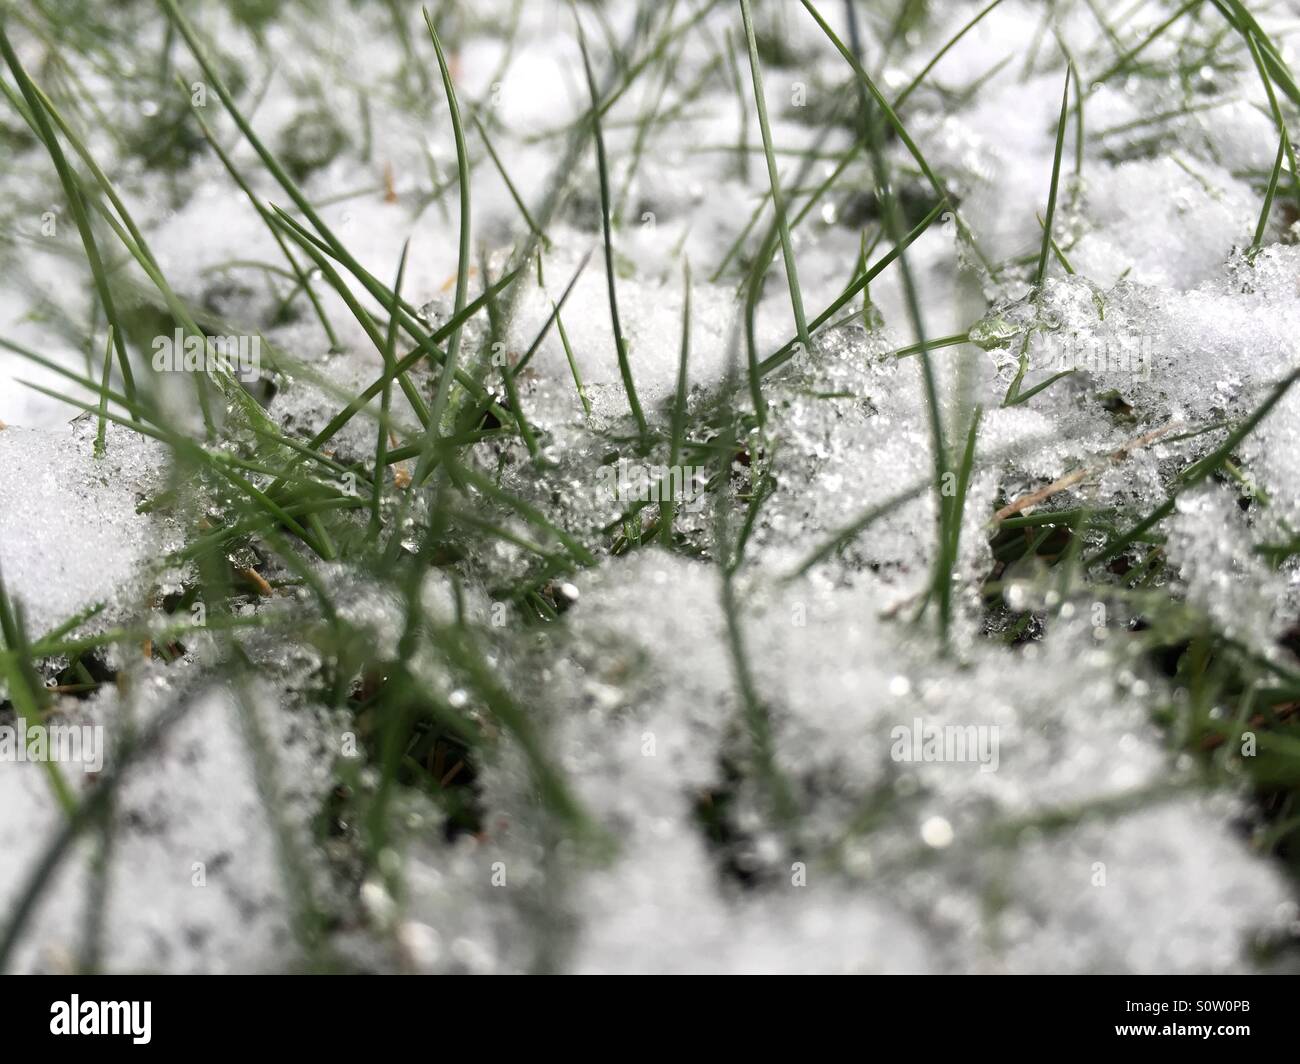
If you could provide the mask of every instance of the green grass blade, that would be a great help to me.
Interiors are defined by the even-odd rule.
[[[1284,126],[1281,133],[1276,158],[1271,171],[1256,229],[1249,253],[1253,256],[1261,249],[1282,169],[1289,150],[1289,140]]]
[[[45,696],[44,689],[33,666],[33,657],[26,637],[21,606],[10,602],[1,573],[0,575],[0,634],[9,653],[0,659],[0,674],[4,675],[10,698],[17,712],[29,727],[43,726],[44,721],[42,712]],[[48,757],[41,761],[55,797],[66,814],[70,817],[75,810],[77,803],[57,763],[53,758]]]
[[[103,261],[91,227],[90,217],[79,185],[50,125],[46,109],[36,88],[13,50],[4,26],[0,23],[0,51],[9,67],[24,97],[39,137],[49,154],[57,172],[85,250],[96,292],[110,324],[115,326],[114,341],[125,389],[129,395],[135,393],[135,384],[125,343],[125,338],[115,306]]]
[[[404,277],[410,242],[408,238],[403,245],[393,289],[394,299],[390,314],[383,352],[384,362],[384,381],[381,393],[381,415],[377,431],[376,452],[372,499],[371,536],[377,537],[381,520],[381,505],[387,461],[388,433],[387,417],[391,403],[391,383],[395,376],[398,311],[397,307]]]
[[[689,262],[684,265],[682,326],[677,379],[671,418],[669,459],[669,477],[671,482],[672,472],[680,463],[685,430],[687,397],[689,385],[688,361],[689,357],[691,322],[691,276]],[[671,498],[660,507],[660,535],[665,545],[672,545],[672,528],[676,511],[677,500]],[[683,476],[681,482],[686,483]]]
[[[102,378],[102,389],[100,399],[100,410],[94,452],[96,458],[102,458],[105,453],[106,420],[105,415],[107,409],[108,393],[113,353],[113,341],[112,336],[113,326],[109,324],[103,361]]]
[[[773,145],[749,0],[739,0],[748,50],[756,107],[764,150],[773,204],[785,265],[786,278],[798,341],[811,353],[812,342],[805,315],[791,236],[774,153]],[[761,376],[755,359],[751,353],[750,376],[752,399],[761,426],[765,412],[761,390]]]
[[[436,52],[452,125],[457,161],[460,208],[458,264],[453,314],[458,317],[462,314],[467,300],[470,260],[471,216],[468,154],[455,89],[442,47],[428,9],[424,7],[423,15]],[[435,438],[441,434],[441,422],[456,369],[463,327],[458,324],[449,335],[445,357],[436,392],[429,414],[428,430]]]
[[[1035,289],[1040,289],[1045,278],[1048,258],[1052,243],[1052,228],[1057,202],[1061,164],[1063,152],[1071,75],[1071,69],[1067,68],[1055,143],[1053,164],[1046,215],[1043,224],[1043,238],[1037,267],[1033,284]]]
[[[584,70],[591,100],[590,122],[595,142],[599,182],[607,287],[612,327],[620,373],[631,412],[643,443],[648,436],[648,426],[638,398],[628,356],[627,346],[621,327],[616,289],[611,226],[611,206],[608,167],[604,140],[601,125],[598,93],[582,26],[575,8],[573,14],[583,59]]]
[[[901,109],[907,98],[925,79],[931,71],[956,44],[986,16],[1000,4],[1003,0],[992,0],[963,26],[935,55],[901,92],[895,100],[893,106],[896,111]]]

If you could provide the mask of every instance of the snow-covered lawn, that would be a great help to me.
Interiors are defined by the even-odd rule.
[[[579,4],[554,2],[441,3],[424,15],[412,4],[94,4],[87,20],[55,25],[35,11],[8,19],[0,122],[0,808],[0,967],[21,971],[1237,972],[1295,968],[1300,827],[1300,389],[1300,185],[1285,128],[1297,129],[1296,10],[1289,2],[860,3],[727,0]],[[98,729],[105,766],[5,756],[4,734],[58,725]],[[203,373],[202,333],[232,364]]]

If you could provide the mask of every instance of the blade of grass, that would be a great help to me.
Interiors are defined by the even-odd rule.
[[[113,336],[124,386],[128,395],[134,395],[135,384],[121,326],[102,259],[91,226],[89,214],[79,185],[51,127],[46,110],[34,85],[13,49],[2,23],[0,23],[0,51],[10,69],[27,104],[39,138],[49,154],[57,172],[85,250],[95,289],[109,323],[115,327]]]
[[[944,548],[951,536],[952,509],[951,498],[946,490],[949,460],[937,383],[928,347],[918,292],[903,246],[904,235],[896,196],[893,191],[878,117],[861,84],[859,90],[859,109],[872,159],[874,178],[884,220],[892,241],[900,250],[898,260],[908,314],[919,346],[918,354],[930,428],[934,479],[933,488],[938,516],[939,549],[936,556],[932,587],[937,594],[941,643],[947,648],[951,618],[951,560]],[[862,70],[858,57],[861,49],[856,10],[851,2],[845,2],[853,49],[850,53],[828,27],[808,0],[803,0],[805,7],[812,13],[856,70]],[[880,111],[888,113],[888,105],[874,92]],[[865,85],[873,87],[863,71]]]
[[[1261,405],[1230,432],[1221,445],[1209,454],[1186,468],[1175,481],[1166,500],[1128,530],[1085,558],[1083,564],[1087,568],[1116,556],[1174,511],[1177,497],[1185,490],[1201,482],[1230,457],[1231,453],[1254,429],[1283,397],[1300,376],[1300,370],[1295,370],[1275,385]]]
[[[543,246],[547,246],[549,242],[532,217],[499,157],[484,127],[475,114],[472,120],[494,165],[506,186],[508,192],[530,230]]]
[[[1270,77],[1266,69],[1258,46],[1250,35],[1246,35],[1245,39],[1269,101],[1269,106],[1279,133],[1279,137],[1287,136],[1287,147],[1294,193],[1300,203],[1300,167],[1298,167],[1294,147],[1287,135],[1287,126]]]
[[[94,447],[94,454],[96,458],[102,458],[105,453],[106,420],[105,415],[107,407],[113,351],[113,341],[112,337],[113,327],[111,322],[108,326],[108,334],[105,345],[102,374],[102,390],[100,400],[100,409],[96,439]]]
[[[1063,152],[1071,75],[1071,68],[1067,67],[1059,119],[1057,127],[1053,163],[1046,214],[1043,223],[1043,238],[1037,267],[1033,284],[1035,289],[1041,289],[1046,273],[1047,263],[1052,241],[1051,235],[1058,194],[1061,164]]]
[[[43,726],[42,710],[45,694],[34,667],[31,650],[26,638],[22,607],[10,601],[3,578],[0,572],[0,632],[6,648],[10,653],[0,660],[0,671],[4,676],[14,708],[29,728]],[[48,756],[41,762],[55,797],[65,814],[70,817],[74,814],[77,803],[56,759]]]
[[[691,320],[691,275],[689,262],[685,262],[683,272],[683,296],[682,327],[677,380],[671,419],[669,459],[669,475],[671,480],[673,471],[680,463],[683,440],[685,432],[686,402],[689,383],[688,367]],[[675,516],[677,500],[671,498],[660,507],[660,535],[665,545],[672,545],[672,528]]]
[[[378,423],[370,532],[371,538],[377,538],[381,521],[381,505],[387,461],[388,433],[387,417],[391,402],[391,383],[395,375],[396,355],[396,342],[398,315],[397,308],[405,272],[410,242],[409,237],[403,244],[393,289],[394,299],[390,314],[383,352],[384,362],[384,382],[381,394],[381,417]]]
[[[895,99],[893,106],[896,111],[901,109],[908,97],[925,79],[931,71],[954,46],[987,15],[1000,4],[1003,0],[993,0],[974,16],[947,42],[912,80]]]
[[[1253,240],[1247,255],[1252,258],[1261,250],[1280,176],[1289,148],[1289,140],[1284,126],[1281,132],[1276,158],[1271,171]]]
[[[216,137],[208,124],[196,108],[192,110],[202,133],[232,179],[244,194],[264,222],[288,263],[301,288],[308,297],[329,341],[331,350],[341,350],[339,340],[309,279],[293,255],[266,207],[257,197]]]
[[[859,293],[863,291],[886,269],[899,259],[903,252],[923,234],[943,213],[947,203],[939,203],[898,243],[852,283],[810,323],[810,328],[814,333],[829,321]],[[798,341],[797,336],[789,341],[759,365],[760,372],[765,375],[776,370],[791,359]]]
[[[934,172],[898,117],[854,54],[827,23],[810,0],[800,0],[831,42],[853,69],[864,86],[874,99],[891,127],[912,156],[938,197],[942,200],[953,202],[942,182]],[[952,205],[954,220],[960,232],[992,278],[997,279],[998,271],[982,252],[956,206]]]
[[[502,332],[503,328],[501,311],[495,299],[488,302],[489,329],[488,338],[489,349],[501,354],[501,374],[510,408],[515,416],[519,430],[532,461],[537,462],[540,457],[540,450],[534,433],[523,410],[516,378],[517,367],[511,365]],[[485,249],[480,255],[480,272],[486,284],[490,281],[490,266]]]
[[[647,422],[639,402],[629,361],[626,342],[621,329],[616,289],[611,226],[611,208],[608,166],[600,116],[599,99],[584,33],[576,9],[572,7],[592,108],[589,114],[595,144],[599,182],[607,286],[612,328],[620,373],[631,412],[644,446],[648,433]]]
[[[585,414],[589,417],[592,411],[590,402],[585,391],[574,353],[557,306],[554,308],[556,319],[557,329],[576,388]]]
[[[776,221],[783,254],[788,291],[798,340],[810,354],[814,350],[805,315],[791,236],[774,153],[773,145],[749,0],[739,0],[747,45],[756,106]],[[761,427],[765,413],[761,389],[761,376],[751,346],[749,373],[752,401]]]
[[[1165,20],[1152,29],[1138,44],[1124,53],[1108,68],[1099,76],[1093,79],[1092,84],[1094,88],[1103,84],[1117,73],[1129,67],[1137,56],[1174,24],[1200,4],[1203,0],[1188,0]]]
[[[453,315],[458,316],[463,312],[467,299],[470,263],[471,214],[468,154],[455,89],[442,47],[428,9],[424,7],[423,14],[436,53],[452,125],[457,161],[460,208],[458,261]],[[428,432],[436,439],[442,432],[441,422],[457,363],[463,327],[458,324],[449,335],[446,354],[433,403],[429,413]]]

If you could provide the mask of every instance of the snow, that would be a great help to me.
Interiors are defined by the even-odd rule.
[[[176,540],[176,532],[162,520],[140,512],[138,507],[166,485],[167,452],[162,446],[115,426],[106,431],[105,455],[94,457],[97,421],[86,416],[71,430],[8,428],[0,433],[0,570],[8,590],[24,608],[30,639],[38,638],[75,615],[98,605],[107,608],[102,620],[143,607],[148,584],[144,574]]]
[[[258,794],[235,700],[229,693],[206,688],[193,677],[179,678],[152,667],[137,673],[128,705],[111,687],[75,714],[119,737],[122,714],[128,711],[141,729],[177,699],[194,702],[181,723],[166,734],[158,756],[145,759],[117,793],[113,870],[103,905],[104,957],[109,970],[208,973],[280,971],[294,951],[291,914],[274,838],[267,822],[265,798],[300,831],[331,785],[321,720],[283,711],[266,691],[255,696],[262,719],[273,723],[283,787],[270,797]],[[85,944],[84,915],[101,888],[91,877],[93,846],[85,841],[54,882],[41,892],[35,924],[11,962],[16,970],[62,973],[77,970]],[[50,801],[42,765],[6,765],[0,783],[6,814],[0,832],[4,852],[38,855],[60,827],[60,814]],[[32,862],[7,859],[0,869],[0,895],[13,900],[25,886]]]
[[[414,788],[394,795],[386,850],[364,881],[355,804],[326,839],[318,826],[339,791],[370,799],[378,778],[345,752],[357,722],[325,695],[314,597],[284,589],[242,612],[272,623],[234,637],[260,672],[246,705],[213,673],[228,645],[213,632],[192,632],[172,665],[120,646],[106,653],[117,680],[83,699],[54,696],[58,719],[106,728],[111,772],[123,734],[179,703],[194,707],[118,792],[102,961],[109,971],[284,971],[304,964],[295,867],[326,919],[325,950],[357,970],[440,972],[1241,972],[1268,969],[1259,948],[1299,933],[1294,882],[1252,843],[1253,808],[1245,781],[1211,790],[1157,722],[1183,695],[1130,637],[1128,599],[1061,589],[1057,574],[1027,559],[1000,573],[1002,603],[1052,618],[1043,635],[1008,647],[982,583],[994,568],[990,514],[1080,468],[1088,472],[1045,504],[1141,517],[1166,498],[1175,473],[1224,438],[1195,430],[1244,418],[1298,363],[1300,250],[1279,206],[1258,254],[1248,253],[1278,136],[1252,65],[1194,72],[1208,108],[1149,124],[1184,98],[1170,78],[1092,82],[1110,53],[1086,4],[1063,11],[1059,30],[1085,68],[1086,156],[1076,176],[1070,127],[1054,232],[1074,274],[1052,261],[1043,290],[978,270],[950,215],[908,249],[930,337],[970,331],[972,343],[933,351],[946,439],[964,441],[972,405],[983,410],[958,555],[950,646],[912,619],[932,585],[936,546],[933,434],[918,358],[894,355],[915,340],[896,266],[871,284],[872,317],[823,330],[814,346],[764,381],[768,428],[739,439],[726,504],[743,514],[744,464],[772,478],[734,580],[740,628],[789,815],[776,816],[728,633],[713,504],[677,515],[678,552],[647,546],[613,557],[600,530],[620,516],[599,471],[635,454],[608,303],[593,152],[564,153],[588,101],[568,5],[526,4],[511,48],[492,32],[514,5],[498,0],[445,31],[463,109],[482,116],[517,191],[535,213],[558,177],[574,191],[549,224],[542,280],[530,261],[515,289],[506,352],[521,356],[588,255],[561,317],[593,412],[585,416],[557,330],[550,330],[517,384],[545,461],[534,463],[518,441],[485,443],[463,459],[598,552],[598,565],[568,575],[563,619],[543,628],[496,624],[503,596],[535,562],[525,549],[483,536],[455,570],[432,568],[419,598],[439,625],[468,617],[494,677],[514,693],[593,828],[571,838],[541,806],[531,761],[442,657],[423,646],[402,663],[431,695],[465,711],[486,738],[475,767],[481,830],[449,838],[439,806]],[[638,395],[653,425],[665,426],[676,386],[686,263],[692,268],[689,424],[701,427],[724,384],[749,403],[735,269],[712,277],[768,189],[761,152],[739,161],[740,117],[728,74],[686,97],[739,17],[724,3],[687,34],[662,107],[684,107],[678,122],[652,131],[636,175],[623,169],[656,84],[638,81],[604,118],[616,200],[615,269],[621,320]],[[0,570],[34,640],[92,606],[103,609],[80,633],[158,623],[157,597],[195,580],[172,556],[194,532],[168,507],[144,506],[173,486],[167,447],[111,424],[98,457],[95,418],[18,385],[23,378],[84,398],[68,381],[5,351],[0,369]],[[322,19],[289,12],[266,28],[273,69],[252,120],[269,145],[282,145],[305,113],[332,115],[349,145],[303,177],[306,193],[358,261],[388,285],[410,237],[403,297],[438,324],[452,312],[459,218],[455,195],[428,195],[457,172],[442,90],[401,85],[395,40],[341,1]],[[173,288],[230,328],[261,328],[270,352],[284,352],[267,415],[294,439],[308,438],[382,372],[383,358],[336,291],[313,284],[340,341],[335,351],[304,300],[295,320],[270,321],[275,299],[262,273],[232,263],[283,261],[259,216],[206,149],[174,176],[147,169],[98,128],[90,145],[121,187]],[[1064,71],[1038,5],[1006,0],[945,56],[903,114],[990,259],[1038,258]],[[1296,657],[1280,643],[1300,609],[1296,559],[1274,569],[1264,548],[1292,541],[1300,524],[1300,395],[1293,391],[1234,453],[1244,485],[1217,478],[1181,493],[1165,526],[1170,595],[1263,659],[1293,670]],[[45,237],[40,220],[57,190],[42,154],[17,151],[0,212],[25,242],[0,247],[0,335],[89,376],[103,348],[70,219]],[[847,83],[844,62],[797,4],[762,14],[795,66],[765,71],[776,145],[824,152],[800,183],[819,184],[857,135],[850,121],[821,130]],[[815,314],[852,279],[872,177],[863,159],[793,233],[804,305]],[[40,765],[0,765],[0,914],[13,905],[61,818]],[[85,839],[45,893],[10,967],[63,972],[80,964],[96,848]],[[305,560],[357,644],[396,660],[408,603],[364,566]],[[527,226],[473,129],[472,233],[497,277]],[[998,766],[894,758],[893,733],[915,725],[996,736]],[[882,61],[882,85],[895,94],[979,7],[961,2]],[[795,327],[778,252],[755,317],[760,358],[792,339]],[[214,100],[204,113],[263,201],[287,201]],[[148,137],[150,108],[88,70],[115,122]],[[374,453],[375,420],[357,416],[328,446],[345,463]],[[234,56],[252,49],[249,33],[214,8],[202,30]],[[1027,390],[1065,367],[1079,370],[1019,406],[1001,404],[1024,351]],[[899,189],[930,206],[934,198],[900,143],[890,146]],[[889,511],[804,572],[811,551],[876,506]],[[413,411],[393,388],[395,438],[419,441]],[[1169,5],[1149,4],[1122,31],[1137,41]],[[531,541],[543,534],[503,507],[492,520]],[[967,103],[950,96],[1010,58]],[[361,159],[361,90],[369,93],[369,156]],[[616,37],[630,27],[630,3],[609,5]],[[466,327],[465,362],[477,356],[486,326]],[[765,213],[738,258],[746,266],[770,216]],[[787,187],[801,170],[791,153],[779,163]],[[410,22],[419,53],[432,58],[422,24]],[[150,14],[140,32],[161,43],[161,24]],[[1172,36],[1144,55],[1169,60]],[[585,19],[597,58],[606,39]]]

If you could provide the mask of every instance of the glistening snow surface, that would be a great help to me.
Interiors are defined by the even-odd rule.
[[[561,317],[593,411],[585,415],[557,329],[549,330],[518,386],[545,461],[535,464],[518,441],[474,449],[467,460],[599,552],[598,565],[566,578],[564,617],[546,629],[495,625],[496,594],[531,563],[526,549],[485,536],[467,551],[463,586],[431,573],[421,597],[442,624],[459,603],[481,628],[494,676],[516,694],[601,841],[559,838],[526,755],[431,654],[406,662],[418,680],[498,738],[476,769],[481,831],[448,837],[438,805],[412,789],[394,798],[391,843],[363,883],[353,825],[320,826],[341,788],[374,792],[375,773],[348,760],[356,724],[320,705],[312,596],[282,589],[254,607],[294,622],[237,638],[266,676],[244,695],[209,683],[216,639],[186,635],[171,665],[124,643],[108,655],[118,680],[83,699],[57,695],[55,717],[121,734],[180,703],[194,708],[132,775],[118,799],[100,961],[107,970],[272,971],[295,966],[296,874],[330,917],[327,951],[362,969],[409,971],[1233,972],[1272,966],[1259,948],[1300,934],[1292,881],[1251,841],[1257,815],[1244,787],[1206,793],[1162,726],[1182,711],[1167,679],[1127,638],[1128,600],[1062,599],[1050,573],[1027,560],[1001,572],[1002,600],[981,594],[995,564],[988,517],[1008,501],[1086,467],[1050,505],[1140,517],[1166,499],[1174,473],[1223,437],[1198,430],[1243,418],[1298,363],[1300,250],[1280,204],[1258,254],[1247,254],[1278,139],[1261,83],[1245,52],[1185,73],[1204,108],[1182,111],[1187,85],[1167,77],[1091,81],[1112,58],[1091,4],[1062,4],[1056,35],[1097,67],[1083,71],[1087,136],[1081,177],[1070,135],[1053,233],[1071,271],[1053,259],[1041,293],[1014,269],[1000,282],[980,274],[951,214],[908,249],[930,337],[969,332],[973,341],[933,353],[950,438],[963,438],[971,405],[984,408],[955,570],[953,649],[942,656],[931,628],[912,623],[932,578],[936,547],[931,430],[919,358],[893,354],[914,341],[896,266],[870,285],[871,315],[830,329],[765,383],[769,437],[737,440],[738,463],[771,475],[735,579],[739,628],[770,730],[771,770],[788,793],[788,817],[774,819],[739,682],[724,603],[714,497],[679,518],[680,551],[648,547],[615,556],[602,532],[621,512],[598,488],[630,432],[607,300],[594,155],[588,138],[572,160],[559,134],[589,106],[568,5],[524,4],[510,50],[498,32],[515,5],[481,3],[466,34],[446,30],[463,108],[492,116],[492,140],[523,201],[537,212],[557,178],[572,193],[549,227],[542,281],[530,263],[513,294],[507,353],[526,351],[590,251]],[[768,190],[743,50],[738,52],[746,120],[716,48],[741,30],[738,10],[721,3],[680,36],[674,73],[634,175],[626,169],[658,84],[639,80],[605,117],[615,199],[618,300],[641,403],[662,425],[677,381],[685,259],[693,268],[689,424],[702,426],[733,368],[747,402],[735,282],[758,250],[752,233],[729,271],[712,278]],[[193,577],[171,557],[189,535],[151,501],[171,490],[166,447],[110,425],[105,456],[94,456],[95,420],[17,384],[72,385],[5,352],[0,380],[0,570],[34,640],[100,603],[93,626],[157,624],[156,607]],[[271,68],[253,124],[281,148],[297,120],[326,106],[350,144],[303,179],[313,203],[363,265],[388,284],[411,238],[403,295],[436,325],[451,314],[458,223],[451,129],[440,92],[403,104],[396,41],[350,4],[333,4],[327,19],[287,14],[265,27]],[[281,260],[265,225],[206,150],[170,176],[146,167],[100,127],[88,142],[124,192],[173,288],[235,331],[256,328],[284,355],[266,411],[293,438],[307,439],[382,369],[381,356],[337,294],[315,285],[339,336],[336,352],[312,315],[277,323],[262,275],[230,263]],[[1038,6],[1007,0],[948,51],[902,114],[990,260],[1038,259],[1064,71]],[[1261,658],[1296,668],[1282,640],[1300,604],[1295,557],[1274,569],[1253,548],[1292,541],[1300,524],[1300,394],[1292,391],[1236,452],[1243,484],[1216,479],[1180,494],[1164,529],[1172,593]],[[809,189],[826,178],[857,138],[847,65],[799,5],[758,5],[769,107],[783,182]],[[0,333],[81,374],[89,365],[62,325],[87,321],[90,305],[72,224],[60,214],[53,255],[6,245]],[[861,156],[793,232],[804,303],[819,310],[841,293],[874,229],[869,162]],[[39,765],[0,763],[0,915],[19,897],[61,818]],[[12,964],[23,970],[72,970],[84,960],[97,845],[86,840],[49,888]],[[474,147],[472,230],[495,277],[527,228],[490,158]],[[308,564],[373,646],[396,646],[404,601],[338,562]],[[867,24],[867,66],[894,97],[980,5],[952,4],[881,60],[880,26]],[[894,730],[915,723],[998,735],[997,764],[898,760]],[[31,244],[58,191],[43,151],[17,152],[0,209]],[[796,335],[779,263],[758,306],[755,343],[762,358]],[[284,197],[214,101],[205,112],[265,200]],[[159,111],[84,70],[137,142]],[[810,550],[875,506],[889,512],[800,576]],[[342,462],[373,454],[374,423],[358,417],[329,446]],[[202,24],[230,55],[256,55],[250,34],[213,10]],[[934,200],[903,145],[888,148],[905,199]],[[1027,388],[1092,359],[1024,404],[1001,405],[1023,351]],[[1053,612],[1042,638],[1004,639],[1007,611]],[[1174,8],[1151,2],[1121,28],[1136,43]],[[395,439],[417,439],[413,411],[394,389]],[[632,26],[632,5],[607,5],[616,37]],[[1172,61],[1173,33],[1143,52],[1153,64]],[[503,508],[498,522],[525,540],[537,530]],[[726,487],[732,538],[748,503]],[[141,14],[142,38],[162,47],[162,21]],[[476,319],[463,346],[477,353],[486,325]],[[842,7],[824,3],[826,19],[843,32]],[[823,153],[804,174],[797,148]],[[272,769],[250,752],[270,740]],[[411,19],[423,62],[433,54]]]

